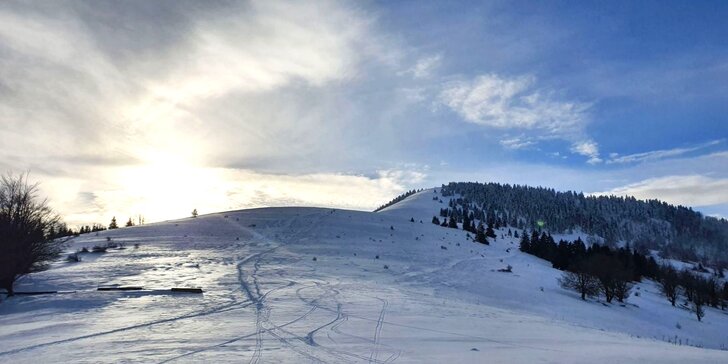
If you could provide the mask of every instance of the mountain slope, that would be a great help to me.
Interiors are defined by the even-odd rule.
[[[705,262],[728,267],[728,220],[706,217],[688,207],[671,205],[657,200],[640,201],[632,197],[600,196],[586,196],[581,193],[557,191],[545,188],[492,183],[452,183],[440,187],[449,202],[449,214],[455,214],[460,220],[462,210],[466,209],[480,220],[501,221],[501,225],[517,226],[521,228],[532,229],[542,226],[553,233],[579,229],[601,238],[608,244],[627,243],[645,248],[660,250],[666,255],[682,259],[701,260]],[[450,199],[454,195],[458,195],[458,199]]]
[[[576,295],[556,286],[558,272],[541,260],[517,251],[513,239],[498,239],[488,247],[468,240],[464,231],[431,225],[432,216],[448,199],[427,189],[377,213],[311,208],[272,208],[237,211],[84,235],[72,240],[69,251],[113,241],[126,244],[126,249],[85,255],[80,263],[57,262],[50,270],[28,277],[17,290],[56,289],[77,292],[56,295],[15,297],[0,303],[0,360],[7,362],[85,362],[231,362],[443,362],[455,359],[465,362],[726,362],[728,353],[683,345],[701,345],[715,349],[727,344],[728,316],[709,308],[704,324],[696,321],[689,312],[670,307],[649,282],[640,285],[641,297],[632,297],[626,307],[579,301]],[[138,285],[151,289],[137,292],[96,292],[97,285]],[[205,295],[175,294],[155,290],[174,286],[202,286]],[[682,346],[665,342],[677,334]],[[496,271],[512,264],[513,274]]]

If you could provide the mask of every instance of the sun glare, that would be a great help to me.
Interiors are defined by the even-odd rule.
[[[122,173],[123,187],[128,195],[132,202],[130,208],[133,214],[142,214],[147,217],[148,221],[155,221],[173,218],[185,217],[195,208],[199,209],[215,206],[223,202],[224,192],[222,187],[224,183],[222,177],[215,169],[202,167],[169,153],[154,152],[147,154],[147,164],[125,169]]]

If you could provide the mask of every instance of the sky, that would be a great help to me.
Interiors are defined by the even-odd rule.
[[[409,189],[431,187],[452,181],[503,182],[603,194],[629,195],[689,206],[708,215],[728,217],[728,21],[728,4],[720,1],[545,1],[307,1],[3,1],[0,5],[0,172],[30,173],[52,205],[71,226],[144,216],[147,222],[183,217],[196,208],[201,213],[265,206],[320,206],[370,210]]]

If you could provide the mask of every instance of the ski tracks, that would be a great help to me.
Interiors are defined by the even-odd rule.
[[[369,363],[378,361],[381,333],[382,329],[387,308],[389,304],[387,300],[378,297],[374,297],[382,303],[382,305],[375,329],[373,343],[373,349],[370,355],[369,359]]]

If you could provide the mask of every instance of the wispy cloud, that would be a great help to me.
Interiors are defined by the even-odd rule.
[[[269,135],[323,134],[327,104],[307,99],[326,94],[325,88],[338,82],[348,82],[359,77],[361,61],[377,62],[381,54],[387,54],[371,27],[371,17],[358,7],[326,1],[311,3],[253,1],[246,3],[216,3],[204,8],[181,3],[155,3],[139,8],[139,4],[92,4],[45,3],[33,8],[10,2],[0,4],[0,94],[0,136],[6,144],[0,153],[4,160],[11,151],[22,151],[24,161],[50,155],[122,155],[143,162],[150,153],[161,152],[183,155],[190,159],[219,160],[244,153],[259,158],[300,155],[301,150],[311,150],[311,146],[291,147],[295,144]],[[98,16],[108,16],[115,30],[111,33]],[[279,95],[284,90],[298,89],[283,100]],[[306,112],[295,110],[293,105],[306,108]],[[120,14],[118,19],[107,14]]]
[[[433,73],[440,65],[442,61],[442,55],[438,54],[436,55],[428,56],[418,59],[414,66],[400,73],[401,74],[410,74],[414,78],[419,79],[426,78],[430,77]]]
[[[674,175],[656,178],[652,178],[595,194],[601,195],[633,196],[639,199],[658,199],[672,203],[688,206],[706,206],[722,204],[728,204],[728,178],[716,178],[700,175]]]
[[[610,154],[610,158],[605,162],[608,164],[613,164],[636,163],[659,160],[662,159],[681,156],[688,153],[704,149],[723,143],[724,139],[707,142],[693,147],[681,148],[676,148],[663,150],[659,150],[633,154],[621,156],[617,154]]]
[[[507,129],[513,128],[528,129],[539,129],[554,134],[571,134],[582,130],[587,120],[587,114],[590,104],[585,103],[562,101],[553,99],[548,91],[537,89],[535,76],[522,76],[511,78],[502,77],[495,74],[488,74],[479,76],[469,81],[460,81],[449,85],[441,92],[440,97],[443,103],[460,115],[466,121],[491,127]]]
[[[514,137],[500,140],[499,143],[504,147],[508,149],[515,150],[524,149],[536,144],[536,141],[530,138],[520,136],[518,137]]]
[[[537,137],[525,144],[519,139],[506,139],[501,141],[502,145],[510,149],[518,149],[532,144],[534,139],[563,139],[573,143],[571,151],[589,158],[588,162],[592,164],[601,162],[597,144],[585,135],[585,127],[589,119],[588,111],[592,104],[582,102],[559,100],[554,97],[552,91],[536,87],[536,78],[532,76],[505,77],[495,74],[486,74],[467,81],[458,81],[447,85],[439,95],[441,102],[453,110],[467,122],[503,130],[525,130],[537,133]]]
[[[576,142],[572,145],[571,150],[573,152],[585,156],[589,158],[587,163],[592,164],[597,164],[602,162],[602,160],[599,156],[599,149],[597,143],[593,141],[589,140],[584,140],[582,141]]]

